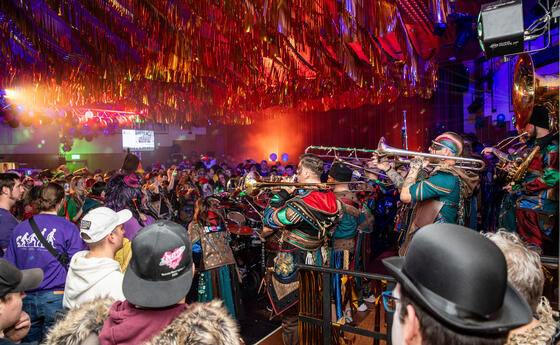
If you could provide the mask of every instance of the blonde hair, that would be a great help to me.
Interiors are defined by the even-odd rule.
[[[71,192],[75,192],[75,188],[77,185],[80,179],[84,179],[84,177],[82,176],[74,176],[71,181],[70,184],[70,186]]]

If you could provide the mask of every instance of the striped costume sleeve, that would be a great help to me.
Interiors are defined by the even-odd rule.
[[[263,221],[263,225],[273,229],[277,229],[289,225],[293,225],[298,223],[302,221],[301,216],[297,214],[294,210],[285,205],[276,209],[269,206],[264,212]]]
[[[410,192],[412,200],[417,201],[432,199],[437,197],[449,195],[452,191],[454,187],[455,183],[455,176],[448,174],[443,174],[439,173],[434,175],[415,184],[410,187]]]

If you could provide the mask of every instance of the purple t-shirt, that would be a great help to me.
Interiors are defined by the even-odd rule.
[[[135,236],[138,232],[139,230],[143,228],[136,219],[136,218],[133,217],[123,224],[123,229],[125,230],[125,234],[124,236],[131,241],[132,241]],[[142,216],[146,217],[146,220],[143,221],[144,225],[145,226],[149,225],[155,222],[155,220],[152,216],[142,214]]]
[[[67,271],[53,255],[46,249],[36,237],[29,223],[28,219],[15,227],[14,231],[4,258],[12,263],[20,269],[41,268],[44,273],[44,280],[38,288],[28,292],[42,292],[60,290],[64,290]],[[67,252],[70,258],[77,252],[83,249],[83,242],[80,237],[78,228],[72,223],[62,217],[49,214],[39,214],[34,216],[36,222],[39,229],[47,241],[59,252]]]
[[[13,230],[19,223],[17,219],[6,209],[0,208],[0,249],[7,248],[11,238]],[[0,251],[0,256],[3,256],[3,251]]]

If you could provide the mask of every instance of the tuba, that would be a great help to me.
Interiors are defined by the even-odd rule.
[[[533,62],[530,54],[526,53],[520,55],[515,67],[513,80],[512,95],[515,125],[519,133],[522,133],[531,116],[534,105],[541,105],[546,107],[552,115],[549,119],[549,128],[552,133],[558,130],[558,110],[560,78],[556,75],[551,75],[541,76],[536,74]]]
[[[549,111],[549,130],[555,133],[558,129],[558,110],[560,78],[554,75],[540,76],[535,73],[534,65],[531,56],[527,53],[521,55],[516,63],[512,91],[512,95],[514,110],[514,117],[515,125],[519,133],[523,133],[526,125],[529,122],[534,106],[539,105],[546,107]],[[505,162],[501,157],[497,167],[506,171],[507,173],[506,181],[513,184],[522,181],[533,158],[540,149],[537,145],[529,152],[523,152],[510,162]]]

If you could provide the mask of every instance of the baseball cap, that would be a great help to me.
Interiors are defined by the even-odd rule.
[[[123,292],[126,299],[134,305],[151,308],[164,308],[175,304],[185,297],[190,289],[192,281],[192,247],[186,228],[176,223],[165,220],[159,220],[143,228],[137,233],[132,242],[132,256],[123,281]]]
[[[131,219],[132,213],[130,210],[126,209],[116,212],[109,208],[105,207],[98,207],[88,212],[81,221],[80,226],[80,237],[87,243],[94,243],[101,240],[115,229],[117,226],[122,224]]]
[[[20,270],[7,260],[0,258],[0,297],[12,292],[19,292],[34,289],[40,285],[43,280],[43,272],[40,268],[36,268],[24,270]]]

